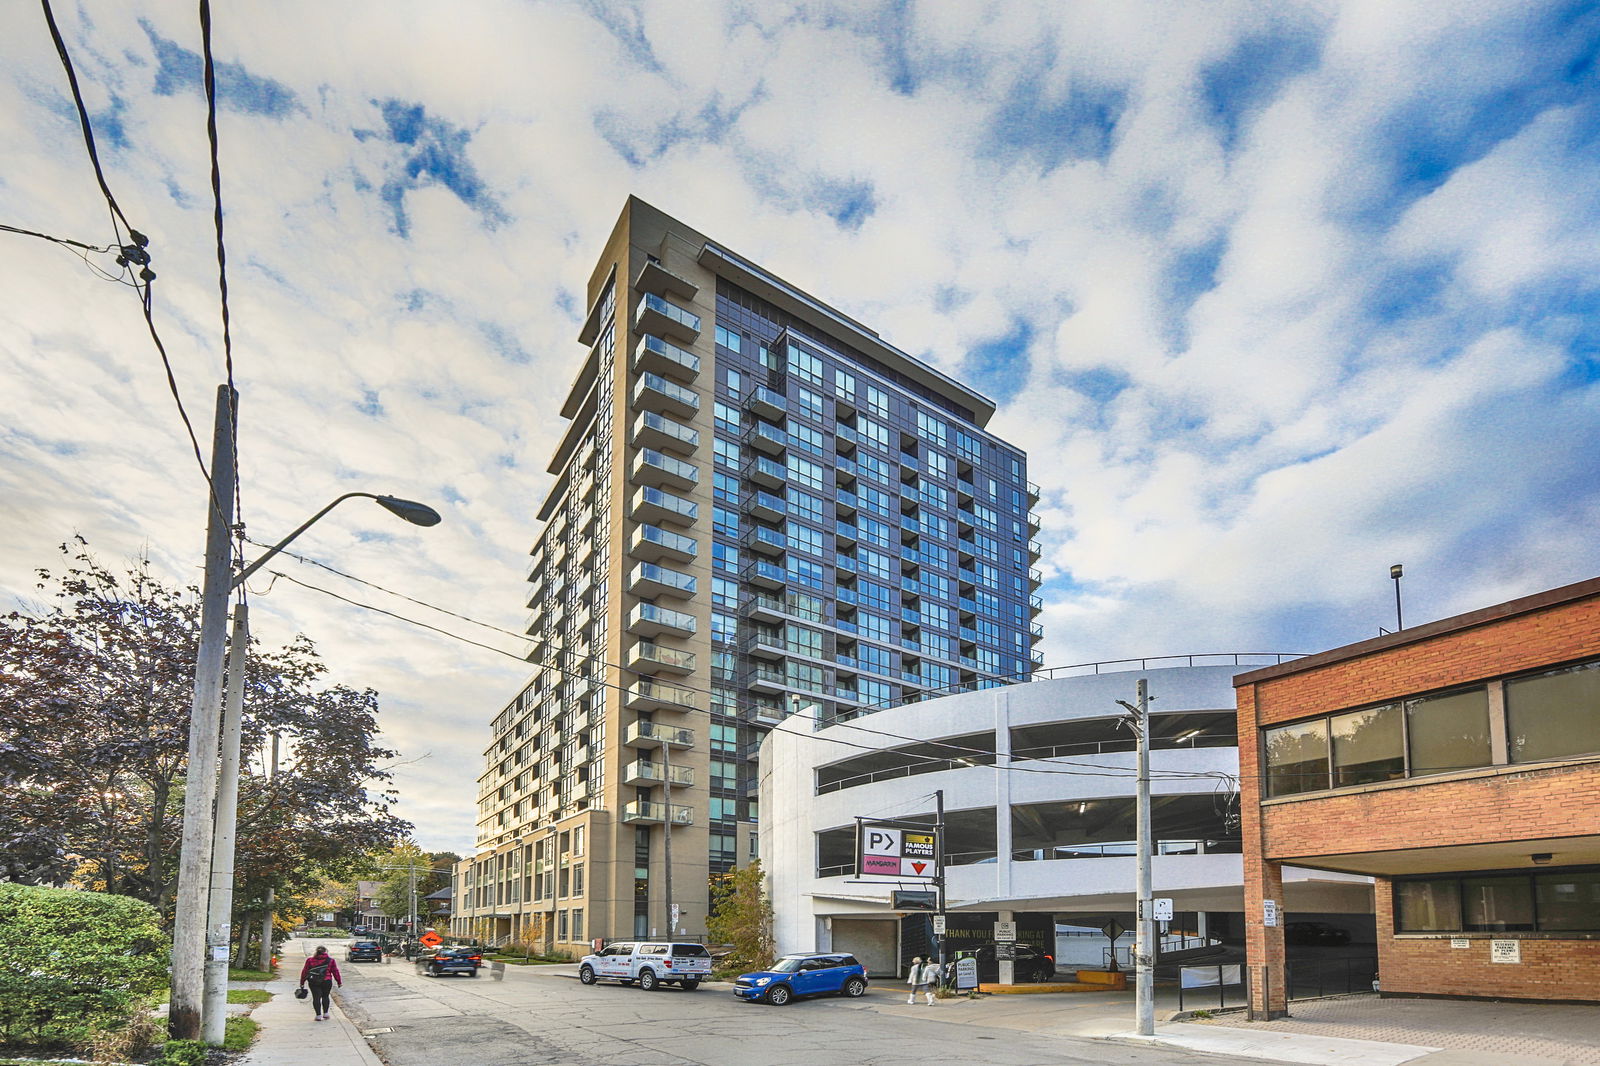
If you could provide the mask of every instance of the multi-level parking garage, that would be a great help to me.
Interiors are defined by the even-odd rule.
[[[773,731],[761,749],[761,850],[770,878],[779,950],[850,950],[867,960],[874,972],[896,972],[904,958],[928,948],[931,923],[925,914],[900,914],[891,909],[891,890],[921,885],[863,881],[852,872],[857,817],[934,822],[936,790],[943,795],[950,945],[986,940],[996,919],[1016,920],[1021,938],[1063,958],[1062,965],[1100,966],[1111,943],[1096,931],[1111,919],[1134,925],[1136,744],[1118,700],[1133,701],[1138,677],[1150,680],[1155,895],[1174,898],[1177,913],[1165,943],[1172,952],[1242,938],[1243,882],[1237,789],[1238,756],[1233,676],[1275,658],[1227,655],[1143,660],[1076,668],[1067,676],[941,697],[822,726],[800,713]],[[1283,906],[1292,915],[1328,919],[1343,915],[1357,938],[1371,927],[1371,889],[1366,879],[1311,871],[1286,871]]]

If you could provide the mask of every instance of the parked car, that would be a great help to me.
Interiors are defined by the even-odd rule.
[[[463,973],[475,978],[481,965],[481,954],[478,949],[466,947],[442,946],[430,951],[425,951],[415,959],[419,971],[435,977],[451,974]]]
[[[821,995],[839,995],[855,998],[864,994],[869,984],[864,967],[853,955],[828,953],[804,953],[783,956],[768,970],[742,974],[735,981],[734,994],[749,1002],[761,1001],[773,1005],[787,1005],[792,999]]]
[[[381,945],[374,941],[353,941],[347,946],[346,958],[348,962],[365,961],[383,962],[383,951]]]
[[[1054,980],[1056,975],[1056,965],[1053,957],[1026,943],[1018,942],[1014,944],[1015,952],[1013,972],[1015,981],[1022,983],[1040,983]],[[999,963],[996,957],[996,945],[991,942],[972,949],[962,949],[957,956],[974,956],[977,961],[978,981],[988,983],[999,981]]]
[[[1348,932],[1323,922],[1315,921],[1294,921],[1286,924],[1284,928],[1285,941],[1289,943],[1328,946],[1335,946],[1347,944],[1351,938]]]
[[[592,985],[601,980],[615,980],[626,985],[637,984],[642,990],[653,991],[664,985],[675,984],[687,991],[694,991],[711,973],[712,957],[704,945],[698,943],[625,941],[607,945],[601,951],[584,957],[580,962],[579,977],[583,984]]]

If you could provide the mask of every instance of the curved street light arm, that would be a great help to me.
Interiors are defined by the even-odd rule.
[[[230,588],[237,588],[256,572],[265,563],[280,552],[313,524],[323,517],[339,504],[348,499],[362,497],[376,499],[380,498],[376,494],[361,492],[351,492],[339,496],[304,522],[253,562],[240,571],[233,579]]]

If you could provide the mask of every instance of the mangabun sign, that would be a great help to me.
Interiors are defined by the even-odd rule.
[[[903,824],[859,821],[857,841],[857,873],[861,876],[889,877],[904,880],[933,880],[936,876],[939,840],[934,828],[910,827]]]

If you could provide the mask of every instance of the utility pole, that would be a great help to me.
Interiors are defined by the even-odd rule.
[[[946,937],[942,931],[946,928],[945,843],[944,797],[942,788],[934,793],[936,810],[935,833],[936,838],[935,859],[936,912],[939,917],[939,924],[941,931],[937,936],[939,963],[939,983],[943,983],[946,964]]]
[[[264,972],[270,972],[272,968],[272,953],[275,918],[275,890],[269,886],[266,892],[262,928],[262,940],[259,959],[259,969]],[[269,768],[269,780],[275,779],[278,772],[280,739],[278,733],[274,732],[271,741]]]
[[[231,952],[231,927],[242,713],[248,643],[248,608],[241,602],[235,606],[228,661],[222,733],[220,781],[216,799],[214,838],[210,875],[209,925],[204,973],[204,994],[202,1016],[203,1038],[207,1044],[222,1045],[225,1035],[227,986]]]
[[[408,924],[410,933],[410,939],[417,940],[419,936],[417,917],[416,878],[416,866],[413,864],[408,866],[409,884],[410,912]]]
[[[234,450],[234,409],[237,397],[226,384],[217,388],[208,507],[207,543],[201,606],[201,620],[192,698],[182,837],[173,933],[169,1034],[176,1039],[200,1039],[201,1029],[211,863],[214,833],[213,808],[218,782],[219,742],[227,605],[232,585],[230,559],[235,477]]]
[[[1135,727],[1137,736],[1137,851],[1136,994],[1137,1033],[1146,1036],[1154,1036],[1154,985],[1155,927],[1152,898],[1152,834],[1149,756],[1150,746],[1148,680],[1141,677],[1137,683],[1137,719]]]

